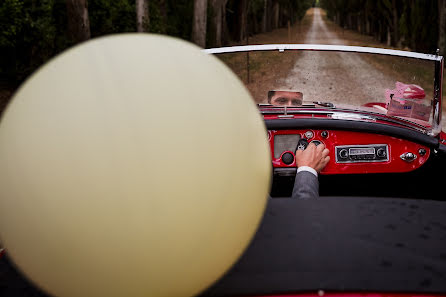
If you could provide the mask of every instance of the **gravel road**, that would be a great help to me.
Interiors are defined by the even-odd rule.
[[[288,89],[302,92],[304,95],[304,100],[313,101],[327,101],[335,103],[342,103],[358,106],[368,102],[385,102],[385,89],[395,89],[396,79],[378,70],[371,64],[364,59],[361,54],[347,53],[331,53],[323,52],[307,51],[301,53],[294,66],[287,78],[283,79],[280,89]],[[321,10],[316,7],[313,11],[313,17],[311,25],[305,37],[304,43],[309,44],[318,44],[347,45],[346,41],[338,37],[336,33],[330,30],[321,16]],[[446,130],[446,121],[443,121],[443,130]],[[446,119],[446,114],[443,112],[443,118]]]
[[[333,53],[308,51],[301,54],[290,74],[283,82],[283,88],[297,90],[303,92],[305,100],[314,101],[326,101],[359,105],[372,101],[385,102],[385,89],[394,88],[395,80],[379,71],[373,66],[366,62],[359,54],[349,53]],[[305,44],[324,44],[343,45],[346,43],[337,37],[336,33],[330,31],[321,16],[320,9],[314,9],[312,24],[309,29],[305,38]]]

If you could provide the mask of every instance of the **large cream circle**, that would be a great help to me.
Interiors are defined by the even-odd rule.
[[[255,232],[263,213],[270,184],[271,162],[265,127],[253,101],[244,86],[228,68],[216,58],[200,51],[198,47],[171,37],[145,34],[125,34],[96,39],[77,46],[54,58],[26,81],[15,95],[0,122],[0,235],[9,255],[29,278],[46,291],[57,296],[191,296],[203,290],[230,268],[244,250]]]

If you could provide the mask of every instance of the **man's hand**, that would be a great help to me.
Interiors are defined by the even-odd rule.
[[[305,150],[297,150],[295,154],[296,159],[296,163],[298,167],[302,166],[306,166],[310,167],[314,169],[319,173],[328,163],[330,159],[329,155],[329,150],[325,148],[325,145],[321,143],[317,147],[314,143],[310,143]]]

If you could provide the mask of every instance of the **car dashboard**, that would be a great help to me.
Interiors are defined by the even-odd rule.
[[[304,148],[311,143],[318,145],[323,143],[329,151],[330,160],[328,164],[319,174],[320,190],[320,195],[327,196],[358,196],[393,197],[442,200],[445,193],[439,188],[444,177],[444,168],[446,168],[445,147],[438,139],[414,129],[400,125],[375,121],[359,121],[336,119],[326,117],[302,116],[295,115],[287,118],[273,117],[269,115],[263,115],[265,121],[270,148],[273,174],[271,197],[291,197],[296,171],[295,152],[298,147]]]
[[[273,169],[275,175],[292,175],[295,171],[296,166],[294,154],[299,145],[306,147],[310,142],[318,145],[322,143],[330,150],[330,163],[322,170],[321,174],[350,174],[373,173],[386,173],[409,172],[419,168],[427,161],[430,155],[430,151],[427,146],[391,136],[368,133],[336,130],[308,129],[291,129],[287,130],[268,130],[268,137],[271,150]]]

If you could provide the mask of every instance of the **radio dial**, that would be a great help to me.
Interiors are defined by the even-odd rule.
[[[377,156],[380,157],[386,157],[386,153],[385,149],[381,148],[380,147],[377,151]]]
[[[348,151],[346,149],[342,149],[341,151],[340,149],[339,156],[344,159],[348,158]]]

